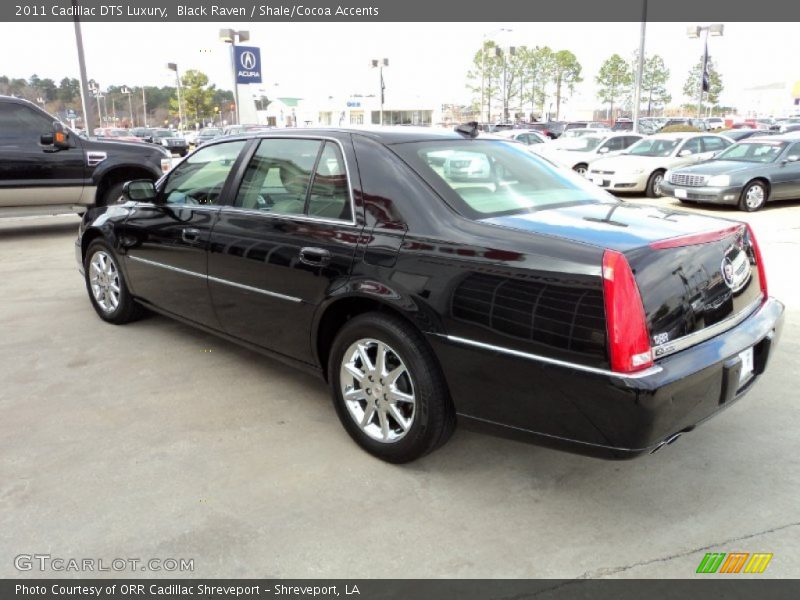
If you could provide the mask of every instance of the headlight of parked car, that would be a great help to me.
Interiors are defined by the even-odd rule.
[[[721,186],[721,187],[730,185],[730,175],[718,175],[712,177],[708,180],[707,185],[712,186]]]

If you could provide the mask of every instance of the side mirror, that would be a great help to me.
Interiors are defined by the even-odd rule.
[[[786,158],[786,162],[795,162],[800,161],[800,155],[790,155]]]
[[[153,181],[144,179],[126,182],[123,187],[123,197],[126,201],[145,202],[149,202],[155,200],[157,194]]]
[[[685,157],[693,154],[692,150],[688,149],[683,149],[685,150],[681,150],[678,155],[680,157]]]
[[[603,147],[601,147],[598,151],[598,153],[603,154],[608,153],[609,151],[609,147],[605,146]]]

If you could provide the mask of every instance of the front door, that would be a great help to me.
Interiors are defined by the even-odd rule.
[[[349,275],[362,224],[360,215],[355,214],[347,166],[355,164],[350,140],[287,138],[263,138],[248,164],[232,206],[223,207],[213,231],[209,255],[209,287],[216,312],[225,331],[234,336],[293,358],[311,362],[310,329],[314,311],[333,289],[345,283]]]
[[[0,207],[14,207],[54,205],[69,206],[78,204],[83,189],[86,166],[81,142],[74,134],[70,134],[72,148],[58,150],[40,143],[40,138],[43,134],[52,133],[54,119],[46,114],[27,105],[13,102],[0,102]]]
[[[124,263],[132,293],[158,308],[206,326],[219,329],[210,301],[207,282],[207,251],[211,230],[219,212],[221,201],[227,191],[226,185],[234,165],[246,142],[233,141],[207,145],[177,166],[162,183],[155,202],[137,204],[124,224],[120,252],[124,254]]]

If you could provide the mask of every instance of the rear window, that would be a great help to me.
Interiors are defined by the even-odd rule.
[[[501,141],[477,140],[450,140],[399,144],[391,147],[460,213],[470,218],[478,219],[529,212],[565,205],[590,202],[615,202],[606,192],[569,170],[560,168],[532,153],[522,145]]]

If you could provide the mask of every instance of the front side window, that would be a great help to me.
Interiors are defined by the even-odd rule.
[[[0,139],[23,139],[38,143],[41,135],[52,131],[54,119],[50,119],[26,106],[14,103],[0,103]]]
[[[562,170],[517,144],[479,139],[470,141],[464,140],[436,141],[397,144],[392,148],[425,179],[456,210],[467,217],[477,219],[535,211],[560,205],[590,202],[613,201],[607,193],[571,171]]]
[[[680,152],[689,151],[693,155],[702,153],[701,141],[700,138],[692,138],[687,140],[683,147],[681,148]]]
[[[709,136],[703,138],[703,146],[705,152],[716,152],[722,150],[727,147],[728,144],[722,138]]]
[[[344,159],[338,144],[331,141],[283,138],[262,140],[246,171],[233,206],[272,214],[306,216],[328,219],[351,220],[352,215],[348,183]]]
[[[235,141],[203,147],[174,168],[163,189],[162,196],[166,204],[175,205],[214,205],[219,203],[219,198],[226,180],[239,154],[245,145],[245,141]]]

